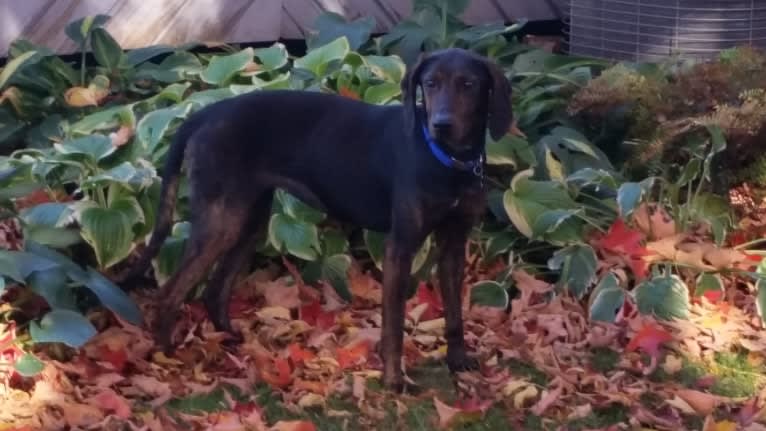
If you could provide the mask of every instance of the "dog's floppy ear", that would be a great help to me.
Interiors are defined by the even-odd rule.
[[[421,53],[413,66],[408,68],[401,82],[401,89],[403,96],[402,101],[404,109],[405,123],[408,133],[414,129],[417,112],[417,89],[420,84],[421,74],[428,59],[426,54]]]
[[[494,140],[499,140],[507,133],[510,128],[512,122],[511,87],[509,80],[505,77],[502,69],[495,63],[489,60],[485,60],[484,62],[491,78],[492,82],[488,111],[489,115],[488,126],[491,135]]]

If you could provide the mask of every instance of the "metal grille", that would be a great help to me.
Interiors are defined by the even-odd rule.
[[[723,49],[745,45],[766,48],[766,0],[560,0],[566,13],[568,39],[567,46],[570,54],[588,56],[623,61],[660,61],[671,56],[699,60],[708,59],[716,55]]]

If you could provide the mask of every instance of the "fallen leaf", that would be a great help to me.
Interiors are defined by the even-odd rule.
[[[306,421],[277,421],[268,431],[316,431],[316,426],[312,422]]]
[[[313,359],[317,356],[309,350],[303,349],[299,343],[293,343],[287,346],[287,350],[289,354],[290,359],[296,364],[304,363]]]
[[[272,307],[279,306],[288,309],[292,309],[299,308],[301,304],[299,286],[296,284],[287,284],[286,278],[281,278],[274,281],[268,281],[256,284],[256,289],[257,293],[263,295],[267,307]]]
[[[361,340],[350,347],[341,347],[336,350],[336,357],[341,369],[346,369],[358,365],[363,359],[366,360],[369,354],[370,346],[368,340]]]
[[[639,348],[651,356],[656,357],[659,353],[660,344],[674,340],[671,334],[665,330],[653,324],[644,324],[642,328],[635,334],[627,346],[625,351],[631,352]]]
[[[681,358],[674,355],[667,355],[664,362],[662,366],[665,372],[670,375],[674,375],[682,369],[683,365],[683,361]]]
[[[492,403],[481,403],[474,405],[470,405],[466,409],[464,405],[460,405],[453,407],[446,404],[434,396],[433,401],[439,420],[439,428],[444,429],[460,425],[479,421]]]
[[[545,392],[541,398],[535,405],[531,407],[530,411],[535,415],[542,416],[545,411],[559,399],[563,392],[563,388],[559,386],[554,389]]]
[[[130,405],[126,399],[111,389],[104,389],[99,393],[89,398],[91,404],[96,406],[105,411],[112,412],[117,416],[123,419],[128,419],[131,415],[131,409]]]
[[[698,415],[705,416],[710,415],[715,409],[720,402],[717,396],[707,393],[691,389],[680,389],[676,391],[676,395],[687,403]]]
[[[104,415],[100,409],[95,406],[77,403],[67,403],[61,406],[61,407],[66,423],[73,427],[81,428],[91,426],[103,420]]]
[[[261,378],[274,387],[281,388],[288,386],[292,380],[292,370],[288,361],[282,358],[278,358],[273,361],[273,371],[265,368],[261,370]]]

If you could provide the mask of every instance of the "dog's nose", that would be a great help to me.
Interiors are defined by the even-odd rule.
[[[436,115],[432,121],[432,125],[434,129],[441,132],[448,131],[452,127],[452,123],[451,118],[447,115],[441,114],[443,115]]]

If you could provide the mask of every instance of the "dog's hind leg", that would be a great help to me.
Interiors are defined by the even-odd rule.
[[[201,281],[218,258],[235,246],[243,233],[248,216],[246,208],[225,206],[222,201],[218,200],[203,207],[200,212],[195,214],[192,223],[192,231],[181,263],[177,271],[164,285],[161,292],[161,301],[158,315],[157,330],[158,344],[169,354],[172,350],[172,334],[178,315],[180,307],[189,292],[193,288]]]
[[[257,247],[257,235],[262,227],[267,223],[271,210],[271,203],[273,196],[273,191],[268,191],[259,199],[248,217],[248,221],[242,234],[234,247],[229,250],[220,260],[204,292],[204,302],[209,316],[217,331],[226,331],[233,335],[235,343],[241,341],[241,335],[233,329],[229,315],[229,304],[233,287],[239,274]]]

